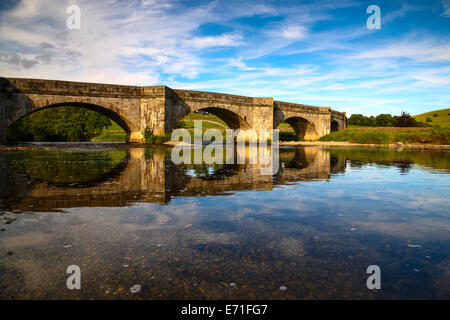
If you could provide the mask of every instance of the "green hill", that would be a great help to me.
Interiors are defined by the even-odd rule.
[[[183,118],[179,125],[180,127],[185,128],[193,132],[194,120],[202,120],[202,126],[204,131],[211,128],[216,129],[223,130],[228,127],[225,122],[216,116],[211,114],[191,113]],[[103,130],[101,135],[95,137],[91,139],[91,141],[102,142],[124,142],[126,139],[126,133],[118,124],[111,120],[112,125],[106,129]]]
[[[450,127],[450,108],[445,109],[437,110],[417,115],[413,116],[417,121],[422,122],[433,125],[438,125],[442,127]],[[427,118],[431,119],[431,123],[430,121],[426,122]]]

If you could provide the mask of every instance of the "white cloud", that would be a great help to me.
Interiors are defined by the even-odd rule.
[[[298,40],[306,37],[307,32],[307,28],[303,26],[290,26],[285,28],[284,28],[281,33],[282,37],[286,39],[293,40]]]
[[[387,58],[406,58],[418,61],[427,62],[435,62],[450,61],[450,45],[448,44],[433,43],[430,41],[423,41],[419,42],[412,40],[410,41],[402,41],[389,44],[389,45],[374,49],[368,49],[352,56],[351,58],[358,59]]]
[[[242,45],[242,36],[237,34],[223,34],[218,36],[196,37],[192,38],[184,41],[184,45],[193,47],[197,49],[203,49],[213,47],[230,47]]]

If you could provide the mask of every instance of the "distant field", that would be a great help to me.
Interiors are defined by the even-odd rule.
[[[320,138],[319,141],[345,141],[364,144],[388,144],[397,142],[408,143],[438,144],[442,144],[446,145],[450,144],[450,128],[443,127],[441,128],[419,128],[415,127],[405,128],[394,128],[396,127],[386,128],[369,127],[365,128],[352,128],[341,131],[333,132]]]
[[[442,127],[450,127],[450,108],[446,108],[448,109],[443,109],[429,112],[413,116],[417,121],[422,122],[433,125],[438,125]],[[433,121],[429,122],[426,122],[427,117],[428,118],[429,118]]]
[[[206,115],[192,113],[185,117],[184,117],[180,124],[185,128],[193,132],[194,120],[204,120],[202,124],[203,132],[207,129],[217,129],[223,131],[228,128],[227,124],[215,115]],[[91,139],[91,141],[102,142],[116,142],[125,141],[126,137],[125,131],[116,123],[112,121],[113,125],[103,131],[102,134],[98,136]]]
[[[103,131],[102,134],[91,139],[91,141],[100,142],[121,142],[126,140],[126,134],[124,130],[116,123],[113,121],[111,121],[113,125]]]

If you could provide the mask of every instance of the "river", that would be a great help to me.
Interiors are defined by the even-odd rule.
[[[0,299],[375,299],[450,299],[450,152],[367,148],[323,148],[315,147],[279,148],[280,167],[276,175],[261,175],[258,165],[242,164],[210,165],[175,165],[171,159],[171,149],[100,144],[94,147],[82,144],[62,147],[42,146],[34,150],[0,151]],[[381,290],[369,290],[366,284],[369,274],[366,269],[373,264],[380,267]],[[68,278],[67,267],[77,265],[81,273],[81,289],[69,290],[66,284]]]

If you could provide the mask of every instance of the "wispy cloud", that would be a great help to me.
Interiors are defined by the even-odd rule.
[[[450,17],[450,0],[442,0],[442,5],[444,9],[444,11],[441,15],[446,17]]]
[[[3,76],[44,78],[137,85],[165,84],[174,87],[216,91],[246,95],[269,96],[290,101],[318,105],[328,105],[343,111],[373,114],[390,110],[395,114],[406,108],[412,113],[424,113],[426,105],[449,104],[450,48],[449,1],[436,0],[434,6],[424,6],[413,1],[399,1],[380,2],[382,13],[382,29],[376,31],[365,28],[366,3],[354,0],[283,3],[264,1],[200,1],[194,4],[175,0],[144,0],[128,2],[117,0],[91,1],[84,0],[72,1],[81,8],[81,30],[68,30],[66,24],[68,3],[56,0],[20,0],[14,7],[0,11],[0,71]],[[421,23],[417,24],[418,15]]]

